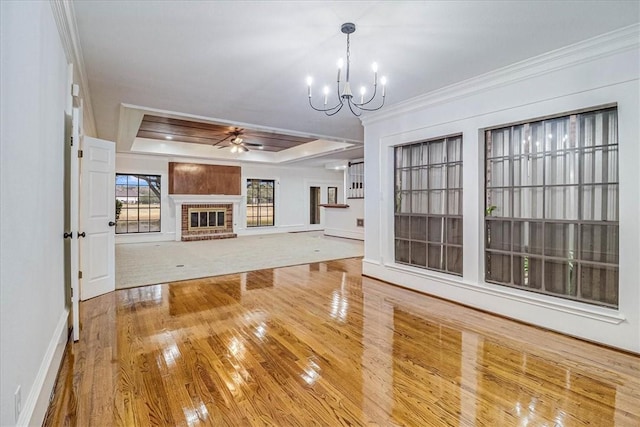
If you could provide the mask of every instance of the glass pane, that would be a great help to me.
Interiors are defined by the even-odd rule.
[[[395,238],[401,238],[410,239],[410,216],[395,216]]]
[[[445,250],[444,252],[445,247],[442,245],[428,244],[428,267],[431,268],[441,270],[445,270]]]
[[[581,250],[580,259],[585,260],[610,263],[618,263],[619,241],[619,227],[616,225],[599,225],[583,224],[581,227]]]
[[[410,263],[414,265],[422,266],[426,266],[426,244],[421,242],[411,242],[411,252]]]
[[[415,144],[411,146],[411,165],[415,167],[416,166],[421,166],[427,164],[427,159],[425,155],[424,156],[423,144]]]
[[[569,152],[563,152],[555,153],[545,156],[545,181],[546,185],[563,184],[578,184],[579,158],[579,154],[574,151]]]
[[[456,218],[447,218],[446,239],[448,243],[462,245],[463,237],[463,223],[462,219]]]
[[[209,212],[208,215],[208,225],[209,227],[213,227],[217,226],[216,221],[216,212]]]
[[[160,232],[161,230],[160,224],[160,220],[153,220],[149,222],[149,231],[152,232]]]
[[[583,164],[582,168],[583,174],[583,183],[616,183],[618,180],[618,155],[617,146],[612,146],[595,149],[586,150],[583,155]]]
[[[513,231],[514,235],[513,242],[513,252],[521,252],[535,254],[542,254],[543,244],[543,224],[534,222],[522,222],[518,221],[513,223]]]
[[[486,247],[489,249],[494,249],[506,251],[511,250],[511,225],[509,221],[495,221],[486,221]]]
[[[488,190],[487,193],[488,198],[487,203],[487,216],[500,217],[511,217],[512,214],[511,209],[511,190],[507,189],[499,189],[494,190]]]
[[[619,280],[617,267],[605,267],[593,266],[581,264],[581,297],[590,300],[600,302],[617,306],[619,301],[618,294],[618,282]]]
[[[454,165],[452,166],[448,166],[447,171],[448,175],[447,180],[448,180],[447,184],[447,188],[462,188],[462,165]]]
[[[545,141],[545,151],[555,151],[564,149],[567,145],[569,129],[569,116],[559,118],[545,121],[545,132],[546,136]]]
[[[397,200],[396,198],[396,203],[397,211],[401,213],[411,213],[411,192],[406,191],[396,193]]]
[[[443,242],[443,231],[444,218],[434,217],[428,217],[428,241],[433,242]]]
[[[544,280],[545,288],[548,292],[570,296],[576,296],[577,294],[576,280],[577,274],[577,263],[574,261],[556,261],[546,260],[544,267]]]
[[[513,218],[543,218],[543,190],[541,186],[537,188],[527,188],[515,189],[513,190],[514,204]]]
[[[446,186],[445,182],[446,177],[445,176],[446,170],[445,166],[437,166],[428,168],[429,184],[429,189],[444,189]]]
[[[486,280],[507,284],[511,283],[511,255],[506,255],[487,252],[486,255]]]
[[[403,190],[410,190],[411,188],[411,170],[402,170],[399,184],[399,188]]]
[[[401,240],[395,240],[395,258],[397,262],[409,263],[409,251],[410,253],[409,246],[410,241]]]
[[[509,159],[499,159],[495,160],[489,160],[488,166],[487,187],[504,187],[512,185],[511,180],[511,170],[510,172],[511,160]]]
[[[413,216],[411,219],[411,223],[410,238],[413,240],[427,241],[427,218],[423,216]]]
[[[143,221],[139,221],[138,230],[138,232],[149,232],[149,221],[147,220]]]
[[[190,227],[198,227],[199,221],[199,216],[197,212],[192,212],[190,215]]]
[[[538,258],[514,255],[513,260],[514,265],[513,266],[514,284],[520,286],[535,289],[542,289],[542,260]]]
[[[491,140],[488,151],[487,156],[489,158],[505,156],[510,156],[509,143],[509,139],[510,128],[504,128],[491,131]]]
[[[511,127],[511,136],[513,155],[515,156],[528,153],[527,144],[524,133],[524,125],[519,125]]]
[[[395,147],[394,151],[395,161],[395,168],[398,169],[402,167],[403,165],[403,161],[402,163],[403,157],[404,147],[400,146],[401,147]]]
[[[449,215],[463,215],[462,208],[462,190],[448,190],[447,193],[448,209],[447,211]]]
[[[618,221],[618,187],[615,183],[611,185],[591,185],[582,187],[582,219],[586,220],[607,221]]]
[[[444,140],[437,141],[433,141],[428,143],[429,158],[429,164],[436,164],[445,162]]]
[[[453,273],[462,274],[462,269],[463,259],[462,248],[458,247],[453,247],[449,246],[447,249],[447,270]]]
[[[545,255],[573,259],[577,258],[577,224],[561,224],[545,223]]]
[[[427,189],[427,171],[423,168],[418,168],[416,169],[411,169],[411,189],[416,190]]]
[[[462,137],[455,137],[447,139],[447,161],[450,162],[462,161]]]
[[[221,227],[225,227],[226,226],[225,221],[225,213],[223,212],[218,212],[217,215],[217,225]]]
[[[543,121],[539,122],[534,122],[529,124],[529,131],[528,144],[529,152],[533,154],[540,153],[544,151],[545,143],[546,136]]]
[[[429,212],[427,213],[434,214],[445,214],[446,212],[445,199],[444,195],[446,191],[438,190],[429,191],[428,195],[429,199]]]
[[[543,157],[539,155],[535,156],[526,156],[517,158],[513,160],[514,170],[514,185],[517,186],[543,185]]]
[[[566,187],[562,186],[560,187],[549,187],[545,189],[545,218],[552,219],[564,219],[573,220],[578,219],[578,186],[570,186]]]
[[[401,167],[406,168],[411,166],[411,146],[403,146],[402,149]]]
[[[428,194],[424,191],[415,191],[411,193],[412,203],[412,212],[415,213],[425,214],[429,212],[427,210]]]
[[[207,212],[200,212],[199,214],[200,216],[199,227],[207,227],[208,219],[208,217]]]

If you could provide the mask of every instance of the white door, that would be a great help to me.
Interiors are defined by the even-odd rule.
[[[69,217],[71,234],[70,245],[70,268],[71,274],[70,278],[73,332],[73,340],[78,342],[80,333],[79,316],[79,300],[80,296],[78,272],[79,270],[79,198],[80,186],[78,148],[80,141],[79,133],[82,111],[78,108],[73,108],[72,113],[72,138],[70,147],[69,172],[70,176],[69,189]]]
[[[115,154],[115,143],[88,137],[83,137],[81,148],[83,152],[81,163],[80,232],[80,264],[82,273],[80,299],[84,300],[95,297],[114,290],[115,286]]]

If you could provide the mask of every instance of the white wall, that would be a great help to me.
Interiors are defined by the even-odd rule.
[[[1,232],[0,255],[0,336],[1,368],[0,425],[41,425],[53,382],[48,373],[56,374],[66,335],[67,312],[65,308],[63,241],[64,110],[66,101],[67,63],[49,2],[1,2],[1,75],[0,214]],[[18,422],[14,417],[14,391],[21,386],[22,413]]]
[[[347,208],[322,208],[325,216],[325,223],[324,234],[330,236],[342,237],[360,240],[364,240],[364,227],[357,227],[357,219],[364,219],[364,199],[361,198],[357,199],[348,199],[343,202],[350,206]]]
[[[321,225],[309,225],[309,186],[321,186],[322,204],[327,202],[327,187],[332,186],[338,187],[338,200],[344,200],[343,187],[343,172],[321,168],[297,168],[285,166],[274,166],[251,163],[235,163],[195,159],[118,153],[116,159],[116,173],[156,174],[161,176],[161,232],[124,235],[116,235],[116,243],[167,241],[175,240],[175,208],[168,195],[168,165],[169,161],[242,166],[242,191],[243,201],[240,207],[239,218],[234,219],[237,224],[236,233],[240,235],[312,230],[323,229],[325,220],[321,215]],[[275,208],[275,227],[246,228],[246,179],[272,179],[276,181]]]
[[[634,26],[517,64],[410,101],[370,116],[365,121],[366,215],[364,273],[390,282],[572,335],[640,353],[640,262],[640,230],[637,219],[640,215],[640,158],[639,55],[640,26]],[[484,171],[482,129],[489,127],[602,105],[617,102],[619,121],[620,228],[620,303],[618,311],[486,283],[484,279],[483,226]],[[463,133],[463,152],[464,274],[462,278],[395,264],[393,249],[393,146],[455,133]]]

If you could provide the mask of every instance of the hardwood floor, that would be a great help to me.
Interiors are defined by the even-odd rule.
[[[337,426],[341,425],[482,426],[640,426],[640,358],[497,317],[360,276],[359,258],[122,290],[81,303],[81,342],[68,346],[45,426],[185,426],[189,425],[240,426]]]

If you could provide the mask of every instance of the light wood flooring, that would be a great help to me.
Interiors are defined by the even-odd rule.
[[[361,259],[348,259],[116,291],[81,304],[81,341],[68,346],[45,425],[50,426],[353,426],[368,425],[391,426],[640,426],[640,358],[480,312],[361,276]]]

